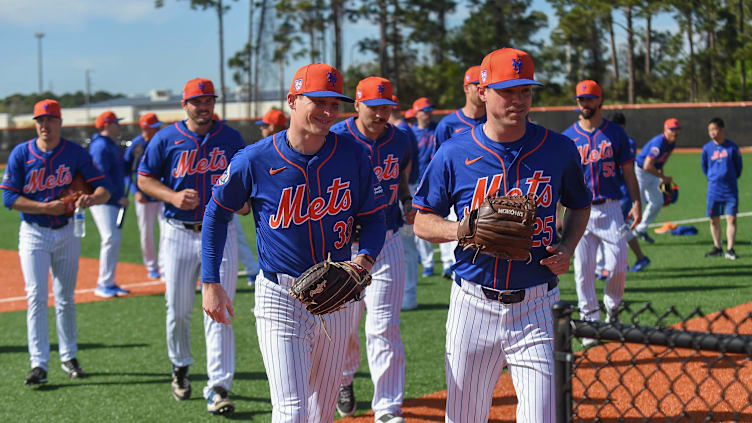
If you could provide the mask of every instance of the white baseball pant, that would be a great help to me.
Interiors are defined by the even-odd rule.
[[[609,272],[604,291],[604,305],[608,311],[616,310],[623,298],[628,260],[628,247],[626,239],[628,235],[628,231],[623,219],[620,201],[616,200],[607,200],[604,204],[593,205],[587,227],[575,250],[574,266],[576,287],[578,296],[578,305],[583,320],[596,321],[600,320],[600,314],[595,285],[596,253],[599,245],[603,245],[604,263],[604,269]]]
[[[254,312],[259,343],[269,383],[273,409],[271,422],[276,423],[333,422],[340,377],[343,369],[346,343],[351,328],[352,308],[348,306],[336,312],[320,316],[309,313],[301,302],[290,296],[288,292],[294,278],[288,275],[276,274],[277,284],[261,271],[256,281]]]
[[[634,228],[638,232],[646,232],[649,226],[656,218],[663,206],[663,195],[660,190],[660,179],[644,170],[640,166],[635,166],[636,177],[639,185],[642,203],[645,204],[641,222]]]
[[[417,307],[417,293],[418,271],[418,253],[415,241],[415,237],[412,225],[405,224],[399,229],[403,244],[405,267],[405,283],[404,294],[402,304],[402,308],[409,309],[413,309]]]
[[[374,386],[374,396],[372,400],[372,407],[376,420],[385,414],[400,414],[404,395],[405,373],[405,353],[400,330],[400,311],[403,301],[405,274],[404,251],[400,234],[387,231],[385,244],[375,262],[371,272],[372,282],[365,290],[365,298],[353,305],[351,332],[348,338],[345,359],[345,366],[342,376],[341,385],[350,385],[360,365],[359,325],[364,308],[367,309],[365,326],[367,355],[371,376]],[[353,253],[357,253],[357,247],[353,245]]]
[[[258,263],[253,252],[248,243],[244,232],[242,223],[239,216],[233,216],[233,224],[236,225],[236,229],[238,245],[238,256],[240,263],[242,263],[249,277],[255,278],[259,271]]]
[[[439,244],[440,254],[441,259],[442,263],[443,272],[448,272],[451,268],[451,267],[455,262],[455,257],[454,252],[458,244],[457,240],[449,242]],[[458,221],[457,215],[451,207],[448,217],[447,215],[447,220],[452,221]]]
[[[446,353],[445,360],[447,389],[446,422],[479,423],[488,421],[493,392],[504,367],[508,366],[518,400],[516,421],[520,423],[555,423],[555,398],[552,307],[559,299],[558,287],[549,290],[546,283],[526,289],[524,301],[514,304],[503,304],[487,299],[479,285],[462,279],[462,287],[452,282],[450,304],[446,328]]]
[[[108,204],[94,205],[89,208],[100,235],[100,240],[99,273],[97,284],[100,287],[110,287],[116,284],[115,273],[120,251],[122,230],[116,224],[119,207]]]
[[[53,281],[53,292],[55,299],[56,324],[61,362],[76,358],[77,350],[77,334],[74,295],[80,255],[80,239],[74,236],[72,222],[60,229],[47,228],[22,221],[20,226],[18,247],[28,306],[27,313],[27,334],[31,368],[40,367],[47,370],[50,353],[47,306],[48,300],[48,276],[51,270]]]
[[[140,243],[143,261],[148,271],[155,271],[159,270],[154,237],[154,224],[161,211],[162,207],[160,202],[155,201],[143,203],[134,200],[138,226],[140,237]]]
[[[183,228],[181,222],[168,219],[164,225],[164,251],[164,267],[166,290],[165,295],[167,306],[166,328],[168,355],[173,365],[183,367],[193,364],[190,337],[190,317],[194,304],[196,282],[200,275],[201,259],[201,233]],[[220,386],[229,391],[231,387],[235,365],[235,343],[232,325],[218,323],[203,313],[206,348],[208,381],[203,391],[205,398],[211,387]],[[237,280],[237,245],[234,225],[229,225],[222,262],[220,266],[220,282],[230,299],[234,302]]]

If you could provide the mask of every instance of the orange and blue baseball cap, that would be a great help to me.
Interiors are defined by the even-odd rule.
[[[412,105],[412,109],[416,112],[421,111],[428,112],[428,113],[432,112],[434,108],[430,101],[427,97],[422,97],[415,100]]]
[[[393,107],[394,110],[400,110],[400,103],[398,98],[396,95],[392,95],[392,102],[393,100],[396,104]]]
[[[480,85],[486,87],[493,89],[500,89],[526,85],[537,85],[542,86],[543,84],[534,80],[534,63],[529,54],[524,51],[511,48],[502,48],[494,51],[485,56],[480,66]]]
[[[96,118],[95,123],[95,127],[99,129],[103,128],[111,123],[116,123],[123,119],[117,117],[113,111],[109,110],[102,113]]]
[[[275,109],[271,109],[266,112],[262,119],[255,122],[258,125],[272,125],[283,128],[287,126],[287,119],[283,112],[279,110]]]
[[[197,97],[208,96],[217,97],[215,91],[214,86],[211,80],[204,78],[196,78],[187,82],[184,87],[183,92],[183,100],[189,100]]]
[[[670,129],[668,130],[677,129],[681,129],[681,126],[678,119],[674,118],[668,118],[664,123],[664,129]]]
[[[464,78],[463,85],[464,86],[471,84],[480,84],[480,65],[475,65],[477,66],[472,66],[466,70]]]
[[[415,118],[415,113],[417,112],[413,109],[411,108],[406,110],[404,115],[405,117],[405,119],[410,119]]]
[[[393,85],[388,79],[380,77],[367,77],[359,82],[356,88],[356,100],[368,106],[378,106],[387,105],[394,106],[398,104],[392,100],[393,94]]]
[[[596,81],[590,80],[584,80],[577,83],[576,88],[576,94],[575,98],[602,98],[602,89]]]
[[[45,99],[36,103],[33,110],[33,119],[45,116],[53,116],[61,119],[61,109],[59,104],[56,100],[50,99]]]
[[[353,103],[355,101],[351,98],[343,95],[344,82],[341,73],[335,68],[327,64],[310,64],[304,66],[297,70],[293,77],[289,92],[291,94],[297,95],[298,94],[316,98],[325,97],[330,97]]]
[[[150,112],[143,115],[139,118],[139,125],[142,129],[149,128],[159,128],[164,122],[159,121],[155,113]]]

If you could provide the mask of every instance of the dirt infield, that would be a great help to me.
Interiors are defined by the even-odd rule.
[[[6,312],[26,309],[25,292],[18,251],[8,250],[0,250],[0,265],[4,270],[4,277],[5,283],[0,285],[0,312]],[[146,268],[142,265],[126,263],[118,263],[116,271],[118,285],[129,289],[133,292],[129,295],[149,295],[164,292],[164,284],[158,280],[149,280]],[[80,258],[75,298],[76,303],[105,300],[94,295],[93,291],[96,286],[98,272],[99,260],[87,258]],[[52,292],[52,283],[50,282],[48,288],[50,294],[48,303],[51,307],[54,303]]]

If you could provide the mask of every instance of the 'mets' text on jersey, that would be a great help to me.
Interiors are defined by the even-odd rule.
[[[385,196],[387,206],[385,210],[387,229],[397,231],[402,223],[398,194],[401,170],[405,168],[410,161],[410,140],[405,132],[399,130],[387,123],[385,134],[377,140],[370,140],[357,129],[355,118],[351,117],[334,125],[331,129],[332,132],[344,135],[344,139],[353,139],[368,150],[372,165]]]
[[[35,138],[26,142],[16,145],[11,152],[0,187],[3,191],[3,201],[5,206],[11,208],[20,195],[38,202],[48,202],[58,199],[62,190],[70,185],[76,172],[80,172],[88,184],[93,188],[103,186],[109,190],[105,176],[94,164],[90,153],[76,143],[61,139],[59,144],[49,152],[43,152],[37,147]],[[68,222],[68,217],[37,214],[30,214],[21,212],[21,219],[27,222],[37,224],[44,227],[57,227]]]
[[[631,151],[627,134],[619,125],[604,119],[601,125],[592,132],[586,131],[576,122],[562,133],[570,138],[574,142],[580,154],[584,175],[587,183],[593,194],[593,201],[609,199],[620,199],[622,195],[620,187],[622,182],[620,175],[620,166],[635,160],[634,153]]]
[[[188,129],[183,120],[158,131],[147,145],[138,168],[138,174],[154,177],[176,192],[191,188],[198,192],[199,206],[192,210],[181,210],[166,202],[163,216],[189,222],[198,222],[202,220],[206,204],[210,199],[212,194],[211,188],[226,169],[230,160],[245,144],[240,134],[234,129],[220,122],[214,122],[214,126],[206,135],[202,136]]]
[[[379,222],[380,238],[384,238],[384,192],[378,183],[366,149],[349,137],[329,133],[322,148],[313,155],[304,155],[292,149],[288,144],[287,131],[282,131],[241,150],[232,160],[226,172],[213,188],[214,209],[232,212],[241,209],[246,202],[250,202],[255,221],[259,267],[266,272],[287,274],[296,277],[315,263],[325,260],[330,253],[333,261],[350,260],[352,230],[357,222],[365,227],[370,222]],[[383,244],[382,240],[377,251],[366,251],[370,256],[377,257]],[[204,280],[214,275],[205,275]]]
[[[585,184],[579,154],[569,138],[529,122],[523,139],[509,143],[498,143],[485,136],[482,125],[478,125],[471,131],[460,134],[441,147],[427,169],[413,201],[413,207],[445,217],[452,206],[460,218],[483,202],[486,196],[535,194],[537,207],[531,261],[509,261],[478,253],[474,265],[472,261],[476,250],[456,248],[455,253],[457,260],[454,270],[459,277],[496,289],[522,289],[550,281],[555,275],[546,267],[539,264],[541,259],[548,256],[545,247],[556,243],[556,202],[561,201],[564,206],[576,209],[589,207],[592,193]]]

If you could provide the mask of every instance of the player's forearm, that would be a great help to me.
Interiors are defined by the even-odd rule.
[[[643,170],[644,170],[650,174],[657,177],[662,179],[663,177],[663,171],[655,167],[655,163],[654,162],[651,158],[647,158],[644,163],[643,166]]]
[[[400,203],[404,204],[406,200],[412,201],[412,195],[410,191],[409,184],[409,177],[411,169],[411,165],[409,163],[401,172],[398,190],[398,194]]]
[[[105,204],[111,197],[110,192],[104,187],[99,186],[95,189],[91,196],[95,205]]]
[[[138,188],[147,195],[160,201],[168,203],[172,203],[172,199],[175,192],[160,181],[153,177],[144,175],[139,175],[137,179]]]
[[[458,222],[449,221],[438,215],[428,212],[418,211],[413,228],[415,234],[419,237],[427,241],[434,243],[441,243],[457,241],[457,236]]]
[[[42,202],[35,201],[23,196],[18,196],[16,200],[12,205],[11,208],[18,211],[28,214],[50,214],[50,203]]]
[[[579,209],[574,209],[566,207],[564,214],[562,229],[563,231],[560,243],[566,247],[570,252],[574,251],[587,226],[590,214],[590,207]]]
[[[228,225],[232,217],[228,218],[224,210],[220,208],[211,200],[206,208],[203,219],[202,226],[202,265],[201,280],[206,283],[220,283],[220,267],[223,257],[224,249],[227,239],[227,231]]]
[[[362,217],[355,222],[361,225],[361,231],[358,246],[359,246],[358,255],[364,254],[375,260],[378,256],[382,249],[385,241],[386,231],[386,227],[385,218],[382,210],[370,215],[366,221]]]

